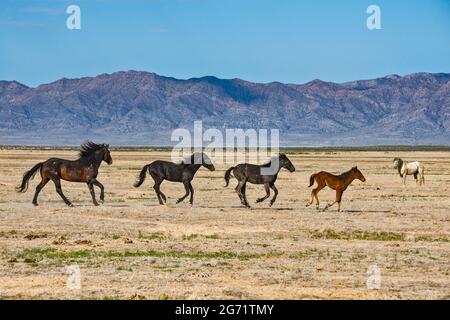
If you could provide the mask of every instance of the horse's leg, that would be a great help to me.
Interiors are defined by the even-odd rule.
[[[33,205],[38,206],[37,200],[40,192],[48,182],[50,180],[46,177],[42,177],[42,178],[41,182],[37,185],[35,193],[32,201]]]
[[[338,211],[340,211],[340,202],[343,191],[338,189],[336,191],[336,197],[334,202],[330,204],[327,204],[323,210],[324,211],[326,210],[335,204],[338,203]]]
[[[337,193],[337,196],[336,200],[338,203],[338,212],[340,212],[341,203],[343,192],[342,190],[338,195]]]
[[[159,204],[162,205],[165,203],[162,200],[160,193],[161,193],[160,188],[162,181],[160,177],[152,174],[151,175],[154,181],[154,185],[153,188],[157,196]]]
[[[176,203],[177,203],[177,204],[181,202],[190,194],[189,181],[183,181],[183,182],[185,189],[186,192],[184,196],[178,199]]]
[[[423,185],[425,183],[424,174],[424,169],[423,167],[419,167],[418,171],[419,175],[419,179],[420,185]]]
[[[250,206],[246,196],[246,182],[247,184],[246,180],[241,188],[241,192],[245,203],[244,205],[249,208],[250,208]]]
[[[318,182],[318,186],[314,189],[312,191],[312,195],[316,200],[316,207],[318,211],[319,209],[319,205],[318,192],[325,187],[325,184],[319,183]]]
[[[165,195],[161,192],[160,187],[160,186],[164,179],[160,177],[160,176],[153,172],[150,172],[150,176],[151,175],[153,179],[155,184],[154,183],[153,189],[154,189],[158,199],[160,205],[163,205],[166,200],[166,199]],[[163,201],[164,198],[164,203]]]
[[[245,202],[244,198],[241,191],[242,186],[246,183],[243,181],[239,181],[238,184],[235,189],[241,201],[241,202],[244,206],[246,205]]]
[[[52,181],[54,182],[56,189],[56,191],[67,205],[69,206],[73,206],[71,202],[67,199],[63,193],[61,186],[61,183],[59,178],[53,178]]]
[[[163,181],[164,180],[161,180],[156,182],[154,188],[157,194],[160,204],[164,204],[167,200],[167,199],[164,193],[162,192],[160,187]]]
[[[417,185],[419,182],[418,177],[418,173],[417,172],[413,174],[414,178],[416,182]]]
[[[239,181],[235,189],[236,193],[237,193],[240,200],[242,204],[244,204],[244,200],[241,194],[240,190],[241,186],[240,182]]]
[[[272,183],[270,186],[273,191],[274,191],[274,195],[270,202],[270,206],[272,206],[276,200],[278,193],[278,191],[274,184]]]
[[[100,198],[100,202],[103,203],[104,201],[104,187],[98,180],[94,179],[91,181],[93,185],[99,187],[101,191]]]
[[[93,201],[93,203],[95,206],[99,206],[98,202],[96,200],[95,195],[95,191],[92,183],[88,182],[87,183],[88,187]]]
[[[158,197],[162,199],[163,203],[160,204],[162,204],[167,202],[167,200],[166,196],[161,190],[161,185],[163,181],[163,180],[159,182],[158,182],[156,186],[157,187],[157,191]]]
[[[306,207],[308,207],[313,203],[314,199],[314,189],[311,193],[310,198],[311,199],[307,202]]]
[[[160,190],[160,186],[162,182],[160,181],[155,181],[155,183],[153,187],[153,189],[154,189],[158,199],[160,205],[162,205],[164,204],[161,194],[162,192]]]
[[[406,186],[406,178],[407,176],[406,172],[403,176],[403,186]]]
[[[268,183],[265,183],[264,185],[266,193],[267,194],[263,197],[257,199],[256,202],[257,203],[261,202],[265,200],[270,197],[270,187]]]
[[[159,193],[161,197],[164,202],[165,204],[167,200],[167,199],[164,193],[161,191],[160,186],[160,184],[158,188],[159,192]]]
[[[190,195],[190,199],[189,201],[192,206],[193,204],[193,202],[194,190],[190,181],[188,182],[189,186]]]

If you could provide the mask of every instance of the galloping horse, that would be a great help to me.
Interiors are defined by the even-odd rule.
[[[336,200],[331,204],[327,204],[323,211],[324,211],[336,203],[338,203],[338,212],[340,212],[340,206],[343,193],[352,182],[354,179],[358,179],[363,182],[367,181],[363,175],[356,166],[348,171],[339,175],[334,175],[330,173],[322,171],[317,173],[310,176],[310,188],[314,183],[314,179],[317,183],[317,187],[311,191],[311,199],[306,206],[310,206],[315,198],[317,202],[317,209],[319,209],[319,200],[317,195],[320,190],[327,186],[332,189],[336,190]]]
[[[189,159],[185,159],[180,163],[175,163],[166,161],[158,160],[144,166],[141,171],[137,180],[134,185],[136,188],[142,185],[146,177],[147,171],[151,175],[155,183],[153,187],[159,200],[159,204],[162,205],[166,202],[166,197],[159,188],[164,179],[172,182],[182,182],[185,188],[186,194],[177,200],[177,204],[184,200],[187,196],[191,195],[189,201],[192,206],[193,200],[194,190],[191,183],[196,173],[201,166],[203,166],[211,171],[215,171],[215,168],[208,156],[203,153],[194,153]]]
[[[97,180],[98,170],[102,161],[104,161],[111,166],[113,161],[110,154],[109,145],[105,144],[96,144],[90,141],[81,145],[81,150],[79,154],[80,158],[74,161],[55,158],[48,159],[47,161],[36,164],[33,168],[24,174],[22,182],[20,186],[16,188],[17,192],[26,192],[28,186],[29,180],[33,179],[38,170],[40,169],[41,181],[36,188],[35,194],[32,203],[36,206],[38,205],[37,200],[39,193],[50,180],[55,184],[56,191],[68,206],[72,206],[72,204],[65,196],[62,191],[60,179],[73,182],[86,182],[91,194],[94,205],[98,206],[95,196],[94,185],[100,188],[101,191],[100,200],[103,204],[104,198],[104,186]]]
[[[396,157],[393,161],[395,170],[396,169],[398,169],[398,172],[400,176],[403,180],[403,185],[406,185],[406,179],[407,175],[414,175],[414,178],[419,185],[421,185],[425,183],[424,172],[424,166],[417,161],[408,163],[404,162],[401,158]]]
[[[278,156],[278,165],[272,174],[262,174],[263,167],[269,171],[273,164],[272,162],[276,159],[272,159],[267,163],[262,165],[246,164],[248,163],[239,164],[235,167],[231,167],[226,171],[225,176],[226,187],[228,186],[231,174],[232,171],[234,176],[238,181],[238,184],[235,189],[243,205],[250,208],[246,195],[246,183],[248,182],[254,184],[264,184],[266,193],[264,197],[257,199],[256,204],[263,201],[270,197],[270,188],[275,192],[274,196],[270,202],[270,207],[275,202],[278,194],[278,191],[274,184],[277,178],[277,176],[281,168],[285,168],[292,172],[296,169],[284,153]]]

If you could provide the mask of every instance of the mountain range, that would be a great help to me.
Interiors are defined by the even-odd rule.
[[[314,80],[305,84],[255,83],[238,79],[221,79],[210,76],[183,80],[162,76],[150,72],[123,71],[114,73],[76,79],[62,79],[32,88],[15,81],[0,81],[0,145],[77,145],[86,139],[120,145],[172,145],[170,138],[172,131],[177,128],[193,129],[193,121],[202,120],[204,128],[280,129],[281,145],[292,146],[411,145],[423,144],[450,145],[450,73],[416,73],[402,76],[390,75],[376,79],[337,83]]]

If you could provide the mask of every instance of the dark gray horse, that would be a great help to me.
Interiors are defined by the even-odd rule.
[[[147,172],[151,175],[155,183],[153,187],[159,200],[160,205],[163,205],[166,201],[166,197],[160,189],[161,183],[165,180],[176,182],[183,182],[186,191],[185,195],[177,200],[177,204],[183,201],[186,197],[190,195],[190,203],[192,206],[194,191],[191,182],[199,168],[203,166],[211,171],[215,171],[215,168],[208,156],[203,153],[194,153],[193,155],[179,163],[175,163],[167,161],[158,160],[144,166],[141,171],[137,180],[134,185],[136,188],[142,185],[146,177]]]
[[[243,205],[249,208],[250,206],[246,197],[246,183],[248,182],[254,184],[264,184],[266,193],[266,196],[256,199],[256,204],[263,201],[270,197],[270,188],[275,192],[274,196],[270,202],[270,207],[275,202],[278,194],[278,191],[274,184],[277,178],[277,176],[281,168],[285,168],[291,172],[295,171],[295,168],[291,162],[285,154],[280,154],[276,157],[271,159],[268,163],[261,165],[257,165],[244,163],[228,169],[225,174],[226,187],[228,186],[231,175],[231,171],[238,182],[238,184],[235,189]],[[274,168],[272,174],[264,174],[264,169],[269,172],[270,168]]]

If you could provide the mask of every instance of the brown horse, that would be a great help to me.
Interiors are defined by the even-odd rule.
[[[340,212],[340,205],[343,193],[352,182],[353,180],[358,179],[363,182],[367,181],[363,175],[356,166],[348,171],[340,175],[334,175],[330,173],[322,171],[315,174],[311,175],[309,188],[314,184],[314,179],[317,183],[317,187],[311,191],[311,199],[306,206],[310,206],[315,198],[317,202],[317,209],[319,209],[319,200],[317,195],[320,190],[327,186],[332,189],[336,190],[336,199],[334,203],[329,204],[325,207],[323,211],[324,211],[336,203],[338,203],[338,212]]]
[[[35,194],[32,203],[36,206],[38,205],[37,200],[39,193],[50,180],[55,184],[56,191],[68,206],[72,206],[72,204],[65,196],[62,191],[60,179],[73,182],[86,182],[91,194],[94,205],[98,206],[95,196],[94,185],[100,188],[101,191],[100,200],[103,204],[104,198],[104,186],[96,179],[101,162],[104,161],[111,166],[112,160],[109,149],[109,145],[105,144],[98,144],[88,141],[81,145],[80,158],[74,161],[55,158],[48,159],[47,161],[36,164],[33,168],[24,174],[21,185],[16,188],[17,192],[26,192],[29,182],[39,170],[42,179],[36,188]]]

